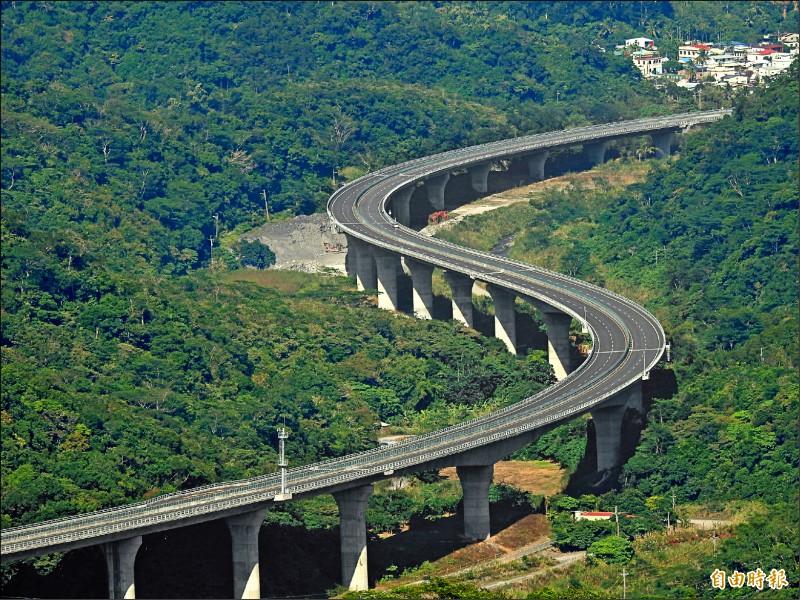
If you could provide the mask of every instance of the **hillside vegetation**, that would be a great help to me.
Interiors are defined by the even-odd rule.
[[[659,317],[671,342],[672,362],[667,367],[676,377],[677,389],[671,394],[654,388],[647,423],[633,457],[624,465],[618,483],[623,492],[588,498],[558,500],[585,509],[613,510],[616,504],[640,518],[645,514],[666,523],[668,512],[679,519],[688,501],[714,512],[735,506],[743,499],[765,504],[753,522],[772,514],[771,543],[753,548],[751,528],[745,528],[725,544],[727,551],[716,563],[729,572],[783,567],[793,588],[798,585],[796,500],[798,492],[797,267],[798,153],[797,64],[790,72],[766,89],[738,99],[733,116],[685,136],[679,157],[653,165],[646,179],[622,192],[607,186],[550,191],[532,198],[529,203],[470,218],[438,234],[452,241],[490,247],[502,236],[516,235],[510,256],[577,275],[639,299]],[[579,419],[549,433],[519,456],[550,457],[574,470],[582,454],[573,447],[583,439],[585,423]],[[558,593],[539,583],[530,597],[595,593],[603,597],[605,584],[591,583],[591,570],[575,572],[557,583]],[[710,593],[708,574],[700,569],[682,567],[674,593]],[[577,539],[581,529],[555,518],[552,523],[556,542]],[[675,557],[670,564],[645,569],[659,580],[678,576]],[[594,538],[590,536],[577,547],[587,548]],[[679,509],[669,504],[673,492]],[[792,597],[786,589],[775,597]],[[634,558],[631,569],[644,566]]]
[[[421,432],[514,402],[551,382],[551,370],[539,353],[517,361],[501,344],[452,324],[398,318],[379,311],[346,280],[240,269],[248,254],[234,239],[265,220],[321,211],[334,188],[370,169],[443,150],[527,133],[694,109],[690,93],[668,97],[607,48],[639,33],[676,39],[679,26],[698,35],[757,41],[763,33],[793,27],[779,3],[749,2],[492,2],[3,2],[0,17],[2,308],[2,462],[0,466],[3,528],[118,505],[169,491],[276,470],[275,427],[285,421],[292,433],[288,454],[293,465],[372,447],[380,420]],[[767,91],[737,101],[735,117],[688,138],[683,156],[628,195],[596,193],[597,202],[563,202],[560,194],[536,205],[512,252],[535,262],[548,245],[553,267],[611,286],[647,303],[661,317],[673,342],[679,393],[655,402],[639,453],[627,465],[622,482],[648,496],[675,491],[685,500],[790,499],[796,492],[796,213],[796,72]],[[533,453],[575,463],[583,450],[583,425],[574,423],[549,435]],[[399,493],[372,514],[377,527],[397,527],[384,516],[408,509]],[[734,96],[724,91],[704,97],[705,108],[731,103]],[[277,521],[308,524],[312,519],[298,511],[275,515]]]

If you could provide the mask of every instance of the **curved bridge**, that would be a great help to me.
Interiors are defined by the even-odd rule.
[[[471,325],[471,292],[473,280],[485,281],[495,303],[496,334],[514,351],[513,303],[517,297],[536,305],[544,317],[550,340],[550,357],[560,381],[539,394],[491,414],[397,444],[286,471],[284,480],[277,474],[191,489],[112,509],[2,531],[2,560],[11,560],[92,545],[102,545],[109,566],[109,595],[133,597],[133,562],[143,534],[225,517],[233,536],[235,596],[258,597],[258,558],[257,531],[267,506],[272,502],[333,492],[341,512],[343,582],[354,590],[367,588],[364,510],[374,481],[390,476],[456,464],[464,492],[465,534],[474,539],[485,539],[489,535],[488,490],[493,463],[534,439],[549,427],[586,412],[592,412],[598,439],[598,471],[617,467],[622,412],[640,402],[640,382],[659,361],[665,347],[665,335],[659,322],[642,307],[608,290],[544,269],[425,237],[408,227],[408,202],[418,182],[427,181],[430,203],[437,209],[450,173],[470,168],[474,188],[485,191],[487,174],[493,161],[526,158],[533,175],[541,178],[548,150],[582,143],[591,161],[601,162],[607,141],[626,136],[651,134],[662,154],[668,154],[673,132],[723,117],[731,111],[715,111],[609,124],[518,138],[449,152],[396,165],[362,177],[333,194],[327,208],[333,223],[347,234],[349,241],[348,268],[363,289],[379,289],[379,306],[396,309],[400,256],[412,274],[415,311],[419,316],[430,318],[430,274],[434,266],[444,269],[453,291],[454,317]],[[573,372],[567,354],[569,325],[573,318],[579,320],[590,333],[594,344],[588,358]],[[391,202],[398,221],[388,213]]]

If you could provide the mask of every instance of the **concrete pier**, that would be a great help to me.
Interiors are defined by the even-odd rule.
[[[451,289],[452,299],[453,319],[461,322],[468,327],[474,327],[473,313],[472,292],[474,281],[469,277],[456,272],[444,271],[444,278]]]
[[[400,256],[391,252],[376,248],[374,251],[374,258],[377,270],[378,307],[387,310],[398,310],[398,275],[401,271]]]
[[[412,280],[413,306],[413,312],[416,317],[420,319],[432,319],[433,309],[432,275],[434,266],[413,259],[405,258],[405,264],[410,272]]]
[[[108,579],[108,597],[114,599],[135,599],[135,584],[134,571],[136,555],[142,542],[142,536],[136,536],[128,539],[104,543],[101,547],[106,560]]]
[[[573,369],[569,335],[572,316],[559,311],[541,311],[542,316],[547,330],[548,348],[548,360],[553,367],[556,380],[564,379]]]
[[[490,518],[488,490],[493,477],[493,464],[484,466],[458,466],[456,470],[462,487],[463,495],[464,519],[464,536],[471,540],[482,541],[490,537]]]
[[[365,514],[367,502],[373,491],[373,485],[368,485],[333,493],[334,497],[339,509],[340,521],[340,538],[342,577],[342,584],[350,590],[367,590],[369,586],[367,567],[367,543]]]
[[[492,299],[494,305],[495,319],[495,337],[503,341],[510,352],[516,354],[517,350],[516,329],[516,315],[514,307],[515,294],[503,288],[488,284],[486,288]]]
[[[653,134],[651,137],[653,144],[656,149],[656,158],[668,158],[671,154],[671,147],[674,141],[675,135],[674,131],[664,132],[665,133]]]
[[[584,144],[583,149],[584,155],[591,165],[603,164],[605,158],[605,154],[608,144],[607,140],[602,142],[600,142],[589,144]]]
[[[376,265],[372,255],[372,247],[368,244],[350,235],[346,235],[348,250],[348,259],[346,263],[348,270],[348,275],[356,277],[357,287],[361,292],[367,289],[377,289]]]
[[[415,188],[412,186],[399,190],[393,194],[393,200],[395,212],[394,218],[403,225],[410,226],[411,221],[410,210],[410,200]]]
[[[549,151],[544,151],[526,156],[526,159],[530,176],[537,180],[541,180],[545,179],[545,169],[544,169],[546,161],[549,156]]]
[[[234,598],[249,599],[257,599],[261,597],[260,588],[259,543],[259,533],[266,514],[266,507],[247,513],[225,518],[226,523],[230,531],[232,544],[233,578]]]
[[[628,407],[642,412],[642,400],[641,383],[637,382],[605,401],[599,406],[592,408],[590,412],[594,424],[596,439],[597,469],[598,473],[621,466],[621,438],[623,417]]]
[[[444,194],[446,185],[450,178],[450,173],[436,177],[431,178],[425,181],[428,200],[433,209],[437,211],[441,211],[445,209],[445,198]]]
[[[596,439],[597,471],[600,472],[618,467],[621,461],[621,426],[626,407],[622,406],[612,406],[604,408],[593,408],[590,412],[594,424]]]
[[[479,193],[486,193],[488,190],[488,174],[491,167],[491,163],[485,163],[470,168],[469,173],[470,173],[471,185],[474,190]]]

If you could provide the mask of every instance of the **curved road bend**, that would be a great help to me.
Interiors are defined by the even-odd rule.
[[[333,194],[327,210],[335,223],[345,232],[378,247],[511,290],[520,295],[538,298],[587,324],[594,344],[588,359],[573,373],[541,393],[488,415],[393,445],[287,470],[285,492],[296,495],[316,495],[377,480],[394,470],[420,468],[426,463],[519,435],[549,424],[577,416],[641,379],[659,360],[666,344],[663,329],[650,313],[629,300],[602,288],[527,264],[468,249],[423,236],[406,227],[398,226],[386,212],[386,204],[392,192],[425,178],[497,159],[524,155],[546,149],[679,129],[720,118],[731,111],[714,111],[603,125],[524,137],[449,152],[396,165],[362,177]],[[246,511],[275,498],[282,491],[279,473],[244,480],[210,485],[161,496],[138,503],[37,524],[6,529],[1,532],[3,561],[97,544]]]

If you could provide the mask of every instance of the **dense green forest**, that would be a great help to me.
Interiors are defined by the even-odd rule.
[[[691,109],[695,101],[687,91],[668,96],[641,77],[625,58],[602,51],[643,30],[675,38],[679,21],[690,19],[696,35],[722,35],[757,42],[760,32],[792,29],[791,14],[782,20],[780,6],[757,2],[715,3],[623,2],[541,3],[225,2],[2,2],[2,185],[5,212],[32,231],[59,238],[59,253],[81,271],[99,261],[106,268],[124,272],[179,274],[209,263],[209,236],[262,222],[265,212],[288,215],[320,211],[335,185],[366,170],[458,146],[575,125]],[[22,235],[32,260],[47,261],[29,235]],[[79,279],[68,286],[70,296],[83,297]],[[708,93],[706,107],[726,100]],[[743,25],[747,10],[757,13],[756,21]]]
[[[696,102],[689,92],[659,90],[610,49],[628,37],[645,34],[674,45],[683,37],[759,41],[764,33],[794,30],[797,13],[778,2],[4,2],[0,3],[2,318],[2,521],[4,527],[126,503],[163,492],[276,470],[276,425],[287,420],[293,465],[371,447],[380,420],[422,431],[504,405],[552,381],[549,367],[538,354],[516,361],[499,344],[450,323],[420,323],[383,314],[344,280],[236,270],[237,264],[267,266],[274,258],[264,249],[235,243],[237,235],[264,221],[320,211],[335,187],[371,169],[438,151],[517,135],[613,120],[693,110]],[[704,108],[736,103],[736,117],[688,138],[682,156],[626,198],[605,198],[589,208],[575,198],[535,207],[538,224],[521,233],[512,252],[533,261],[545,243],[557,247],[555,267],[639,295],[664,323],[674,347],[679,394],[655,401],[641,446],[622,476],[648,496],[677,491],[683,500],[791,499],[796,492],[796,162],[796,72],[763,94],[736,99],[729,92],[709,93]],[[582,422],[547,435],[533,452],[574,466],[584,446]],[[370,517],[379,529],[386,514],[406,515],[409,503],[398,493]],[[582,235],[567,246],[555,231],[573,222]],[[311,524],[307,515],[289,511],[273,516],[278,522]],[[444,511],[458,501],[449,494],[422,500]]]

